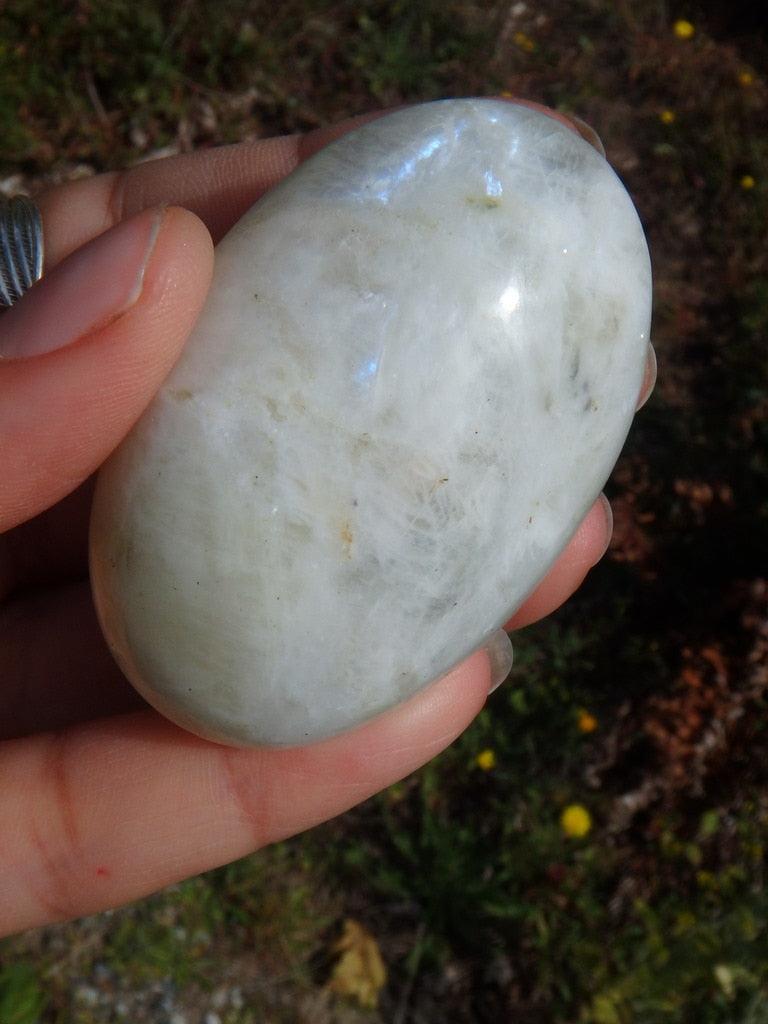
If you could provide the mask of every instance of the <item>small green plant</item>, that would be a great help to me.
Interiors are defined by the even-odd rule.
[[[0,1023],[5,1024],[38,1024],[48,1001],[45,996],[36,971],[33,967],[23,964],[9,964],[0,967]]]

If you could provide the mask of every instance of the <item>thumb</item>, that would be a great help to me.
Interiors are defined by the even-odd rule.
[[[206,228],[193,213],[173,207],[150,209],[101,234],[63,261],[0,317],[0,533],[37,514],[74,489],[103,462],[136,421],[175,362],[204,302],[212,270],[212,244]]]

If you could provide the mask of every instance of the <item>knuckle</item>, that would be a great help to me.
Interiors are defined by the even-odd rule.
[[[31,816],[29,842],[33,860],[34,896],[47,920],[61,920],[78,915],[82,884],[79,867],[82,861],[77,812],[71,780],[72,748],[69,732],[63,731],[48,735],[42,774],[42,789],[45,796],[38,801],[41,810]]]
[[[271,788],[269,784],[269,773],[265,771],[263,760],[258,750],[245,752],[237,749],[222,746],[219,753],[221,770],[235,816],[249,836],[249,847],[255,851],[270,842],[273,816]]]

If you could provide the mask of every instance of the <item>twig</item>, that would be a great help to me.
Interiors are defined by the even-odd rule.
[[[92,72],[90,68],[84,71],[85,84],[87,93],[100,123],[105,127],[111,127],[111,122],[108,114],[100,98]]]
[[[415,957],[404,988],[392,1024],[405,1024],[409,1001],[415,984],[423,951],[422,943],[426,929],[425,923],[421,921],[417,929],[414,947],[415,951]]]

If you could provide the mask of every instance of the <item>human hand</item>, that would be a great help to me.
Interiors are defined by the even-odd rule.
[[[39,198],[46,241],[46,277],[0,321],[0,836],[0,934],[112,907],[311,827],[345,810],[419,767],[452,742],[482,708],[492,682],[489,654],[481,651],[407,703],[348,733],[304,748],[244,750],[221,747],[185,732],[146,707],[112,662],[93,613],[87,577],[87,529],[93,474],[142,413],[179,355],[204,300],[212,269],[212,244],[272,185],[327,142],[360,123],[357,119],[309,134],[249,143],[140,165],[130,170],[66,184]],[[517,629],[551,612],[572,593],[603,553],[610,537],[610,511],[602,499],[595,504],[548,576],[507,625]],[[650,365],[643,394],[653,386]]]

